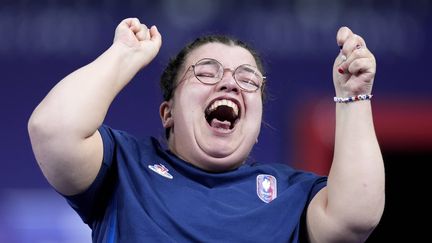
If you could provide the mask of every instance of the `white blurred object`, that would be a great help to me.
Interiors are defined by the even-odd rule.
[[[17,243],[25,243],[29,242],[38,243],[47,243],[56,242],[69,243],[80,243],[91,242],[91,230],[80,218],[61,196],[51,189],[10,189],[0,191],[0,242]]]

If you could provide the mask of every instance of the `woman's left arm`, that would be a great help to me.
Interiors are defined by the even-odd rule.
[[[336,124],[334,156],[328,179],[327,187],[320,191],[311,202],[308,208],[307,217],[308,234],[311,242],[364,242],[380,221],[384,209],[385,193],[385,181],[383,160],[374,129],[370,97],[376,70],[376,64],[374,56],[367,48],[364,40],[346,27],[341,27],[337,34],[337,43],[341,47],[341,51],[335,61],[333,69],[333,78],[337,97],[345,98],[350,97],[360,97],[366,100],[351,101],[341,100],[336,104]]]

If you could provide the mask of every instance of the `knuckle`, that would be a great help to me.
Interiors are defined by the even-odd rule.
[[[357,48],[352,52],[352,56],[355,58],[358,58],[364,56],[365,53],[363,48],[357,49]]]

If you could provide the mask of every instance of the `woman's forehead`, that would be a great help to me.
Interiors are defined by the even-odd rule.
[[[228,68],[235,68],[240,65],[244,64],[248,64],[253,66],[257,66],[254,58],[250,52],[246,49],[242,47],[234,45],[228,45],[220,43],[215,42],[213,43],[207,43],[195,49],[189,53],[184,63],[188,66],[194,64],[198,61],[204,58],[212,58],[217,60],[224,66]]]

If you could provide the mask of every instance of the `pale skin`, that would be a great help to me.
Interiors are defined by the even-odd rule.
[[[54,188],[65,195],[73,195],[84,191],[94,180],[101,166],[103,150],[101,137],[97,129],[102,124],[111,103],[115,97],[137,72],[150,63],[158,52],[162,42],[161,35],[154,25],[149,29],[135,18],[122,20],[116,30],[113,45],[93,62],[68,75],[55,86],[37,107],[30,118],[28,127],[34,153],[44,175]],[[184,79],[176,89],[172,100],[161,104],[160,111],[163,127],[172,127],[168,147],[181,158],[204,170],[217,172],[235,169],[242,164],[252,148],[259,134],[262,112],[262,101],[260,92],[245,92],[240,90],[232,78],[231,71],[226,71],[221,82],[212,86],[201,84],[187,68],[201,58],[210,57],[219,60],[225,68],[233,69],[242,64],[256,65],[252,55],[241,47],[212,43],[193,50],[186,59]],[[334,158],[328,180],[328,185],[313,198],[307,210],[307,222],[308,234],[312,242],[363,242],[379,222],[384,206],[384,171],[382,158],[374,131],[370,101],[359,101],[351,104],[336,104],[336,138]],[[371,93],[376,66],[374,57],[366,47],[364,40],[344,26],[337,32],[337,44],[343,47],[335,62],[333,73],[336,96],[343,97]],[[222,98],[235,101],[241,110],[240,120],[233,131],[216,130],[209,127],[202,114],[206,106],[215,99]],[[343,68],[344,74],[339,73],[337,68]]]
[[[253,56],[246,49],[235,46],[228,46],[218,43],[208,43],[191,52],[186,61],[184,78],[176,90],[173,99],[168,102],[163,102],[161,106],[161,115],[164,127],[172,127],[169,142],[169,149],[185,160],[205,170],[216,172],[231,170],[237,167],[245,160],[256,140],[260,129],[260,122],[262,115],[262,101],[260,92],[247,92],[241,91],[232,76],[232,71],[226,71],[221,81],[215,85],[204,85],[195,78],[190,68],[187,72],[189,66],[206,57],[211,57],[218,60],[227,68],[234,69],[243,64],[248,64],[256,66]],[[205,110],[214,100],[225,99],[230,100],[238,104],[240,112],[240,118],[234,129],[229,131],[214,129],[206,122],[204,115]]]

